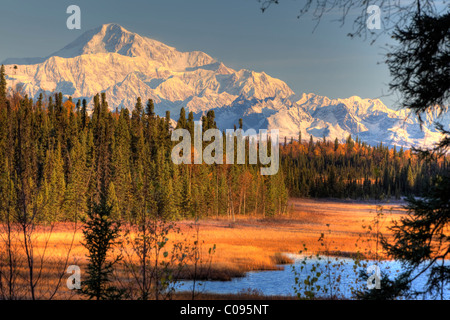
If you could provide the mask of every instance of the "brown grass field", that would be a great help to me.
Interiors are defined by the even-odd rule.
[[[376,228],[375,221],[378,205],[383,205],[383,215],[379,220],[379,231],[389,237],[387,228],[393,221],[406,213],[402,202],[384,203],[328,200],[298,199],[290,199],[288,214],[268,218],[261,216],[237,216],[235,222],[222,218],[210,218],[199,221],[199,235],[205,257],[209,248],[215,245],[216,247],[207,277],[216,280],[228,280],[234,277],[242,276],[248,271],[277,269],[277,265],[291,262],[283,253],[298,253],[306,247],[308,253],[317,253],[327,250],[333,254],[346,256],[361,252],[368,257],[374,257],[376,245],[375,236]],[[74,234],[74,225],[59,223],[52,232],[50,238],[46,238],[49,232],[35,233],[35,252],[40,253],[48,240],[45,256],[51,259],[54,269],[63,264],[64,260],[68,257],[68,264],[78,265],[83,269],[86,263],[86,250],[81,244],[82,239],[81,224]],[[181,221],[177,224],[188,238],[193,236],[192,221]],[[52,278],[53,270],[44,270],[44,277]],[[64,292],[67,275],[62,280]],[[325,240],[317,241],[323,232]],[[68,256],[68,251],[73,240],[73,246]],[[366,227],[372,224],[372,232]],[[175,240],[182,240],[179,235]]]

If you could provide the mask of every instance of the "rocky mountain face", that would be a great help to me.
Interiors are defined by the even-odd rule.
[[[239,118],[243,119],[244,129],[279,129],[281,137],[285,136],[298,138],[299,130],[306,140],[311,135],[316,139],[344,139],[351,135],[371,144],[382,142],[389,145],[416,146],[429,145],[439,140],[440,134],[431,126],[421,129],[415,117],[408,117],[406,110],[398,111],[387,108],[379,99],[362,99],[355,96],[345,99],[332,99],[312,94],[296,95],[286,83],[269,75],[248,70],[233,70],[201,51],[181,52],[160,42],[131,32],[116,24],[106,24],[85,33],[69,45],[45,58],[11,59],[4,60],[9,86],[20,86],[28,96],[35,98],[41,93],[48,95],[60,91],[67,97],[72,96],[75,100],[86,98],[90,104],[94,95],[105,91],[111,108],[133,108],[137,97],[141,97],[145,101],[151,98],[155,104],[155,111],[162,117],[167,109],[177,119],[181,106],[194,113],[197,120],[206,111],[213,109],[216,115],[216,122],[221,129],[233,128]],[[450,116],[440,120],[448,125]]]

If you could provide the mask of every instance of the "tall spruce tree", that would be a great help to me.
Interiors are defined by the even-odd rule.
[[[85,295],[90,299],[103,300],[112,300],[119,299],[123,297],[124,292],[120,290],[111,284],[113,269],[114,265],[122,258],[120,256],[112,257],[113,248],[117,245],[120,234],[120,225],[111,219],[112,207],[107,205],[106,201],[102,200],[99,204],[92,204],[89,209],[83,232],[84,240],[82,244],[88,251],[87,279],[82,282],[81,293]]]
[[[7,86],[5,69],[4,65],[1,65],[0,70],[0,108],[4,106],[6,106],[7,98]]]
[[[187,125],[186,114],[185,109],[183,106],[180,110],[180,115],[179,119],[177,123],[176,129],[182,128],[180,129],[186,129]]]

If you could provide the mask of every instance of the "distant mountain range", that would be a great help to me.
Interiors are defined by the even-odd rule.
[[[172,117],[177,120],[181,106],[194,113],[197,120],[207,110],[214,109],[218,126],[222,129],[232,128],[242,117],[245,129],[279,129],[281,137],[285,136],[297,138],[300,130],[305,140],[311,135],[316,139],[344,139],[351,135],[373,145],[380,143],[408,147],[430,145],[442,136],[431,126],[425,126],[422,131],[415,117],[409,117],[406,110],[396,111],[388,108],[379,99],[362,99],[356,96],[345,99],[331,99],[311,93],[296,95],[286,83],[269,75],[244,69],[236,71],[200,51],[182,52],[160,42],[131,32],[116,24],[106,24],[87,32],[62,49],[44,58],[8,59],[4,61],[10,87],[20,85],[26,94],[35,99],[41,93],[48,95],[61,91],[66,97],[71,96],[76,100],[86,98],[90,103],[95,94],[105,91],[111,109],[126,107],[132,109],[138,96],[144,100],[153,99],[156,113],[163,116],[166,110],[171,111]],[[440,120],[448,126],[450,122],[450,114]]]

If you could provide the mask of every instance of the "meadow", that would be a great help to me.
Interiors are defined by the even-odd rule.
[[[292,262],[284,253],[297,253],[301,250],[309,254],[325,252],[332,255],[343,256],[355,256],[359,253],[369,258],[374,258],[377,254],[377,233],[389,236],[388,227],[396,220],[406,213],[400,201],[389,203],[333,200],[325,199],[318,200],[310,199],[290,198],[288,213],[268,218],[260,215],[236,216],[234,222],[222,217],[202,219],[196,222],[189,220],[178,221],[177,226],[182,230],[180,234],[167,235],[170,243],[192,239],[198,236],[201,250],[204,258],[197,274],[198,279],[225,280],[242,276],[248,271],[267,270],[275,270],[281,266]],[[67,289],[65,283],[69,275],[62,269],[68,265],[78,265],[81,269],[81,277],[87,262],[86,251],[83,245],[82,224],[64,223],[57,223],[52,230],[47,229],[38,229],[34,231],[33,236],[35,255],[42,258],[42,268],[38,268],[35,277],[39,275],[39,286],[35,287],[43,298],[77,298],[74,292]],[[129,277],[118,264],[115,274],[117,280],[122,283],[129,281]],[[185,271],[178,275],[182,278],[189,279],[192,275],[189,264]],[[26,267],[18,278],[26,282]],[[52,290],[59,281],[60,287],[54,296]],[[24,282],[22,289],[25,293],[27,284]],[[378,246],[378,253],[381,258],[381,246]],[[209,249],[214,247],[213,253],[208,254]],[[114,254],[120,253],[120,249],[116,248]],[[40,267],[40,262],[37,258],[36,265]],[[245,297],[247,293],[241,293],[241,297]],[[22,266],[26,265],[22,259]]]

